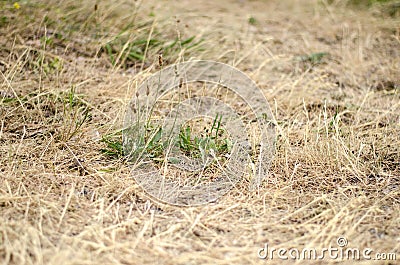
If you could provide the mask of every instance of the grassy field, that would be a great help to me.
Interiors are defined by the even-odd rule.
[[[84,1],[0,1],[0,264],[283,264],[279,258],[264,260],[257,256],[262,247],[294,249],[338,247],[338,237],[347,238],[349,248],[372,249],[371,258],[377,253],[397,253],[397,260],[359,260],[358,264],[399,264],[400,256],[400,26],[399,1],[264,1],[234,0],[208,1]],[[249,190],[249,178],[244,178],[229,193],[212,203],[197,207],[178,207],[158,202],[147,195],[130,174],[131,167],[124,158],[121,133],[125,112],[140,83],[161,68],[160,53],[163,67],[179,62],[200,59],[212,60],[232,65],[250,76],[262,90],[271,107],[276,129],[276,151],[268,174],[259,189]],[[300,264],[329,264],[339,261],[326,257],[322,260],[298,260]],[[344,264],[353,264],[354,260],[343,260]]]

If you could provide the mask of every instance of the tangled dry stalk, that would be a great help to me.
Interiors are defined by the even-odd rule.
[[[399,17],[378,6],[369,8],[347,7],[340,1],[277,1],[273,2],[224,0],[214,3],[183,1],[179,3],[111,1],[62,2],[47,0],[39,3],[24,1],[17,5],[4,1],[0,3],[0,68],[1,72],[0,125],[0,260],[4,264],[264,264],[256,252],[266,243],[276,248],[322,248],[334,245],[338,236],[346,236],[350,247],[372,248],[377,252],[400,253],[400,36]],[[158,52],[163,52],[164,64],[170,64],[183,59],[209,59],[228,63],[244,71],[262,88],[273,109],[277,125],[277,150],[270,173],[260,189],[252,192],[247,189],[248,179],[241,182],[228,194],[215,203],[200,207],[179,208],[157,203],[149,199],[132,178],[120,152],[120,130],[126,107],[138,83],[158,69]],[[306,263],[324,264],[336,261],[327,259]],[[395,264],[395,261],[377,261],[377,264]],[[268,260],[269,264],[281,264],[282,260]]]

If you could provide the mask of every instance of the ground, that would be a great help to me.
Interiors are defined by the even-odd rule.
[[[262,247],[294,249],[338,247],[338,238],[347,239],[349,248],[372,249],[372,258],[377,253],[397,253],[397,261],[360,259],[361,264],[397,264],[400,258],[400,28],[398,1],[367,1],[368,5],[354,1],[256,1],[240,0],[202,1],[62,1],[49,0],[38,2],[26,0],[21,2],[5,1],[0,2],[0,59],[1,81],[0,94],[0,261],[5,264],[281,264],[275,253],[274,260],[259,259],[258,252]],[[196,207],[178,207],[162,203],[148,196],[134,180],[121,147],[121,130],[127,105],[135,95],[137,86],[148,76],[166,65],[194,59],[206,59],[227,63],[249,75],[259,86],[271,106],[276,130],[276,151],[268,174],[259,189],[249,189],[249,180],[240,181],[229,193],[212,203]],[[338,262],[326,257],[322,260],[299,260],[298,263],[325,264]]]

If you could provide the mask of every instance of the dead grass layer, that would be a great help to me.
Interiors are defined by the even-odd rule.
[[[363,249],[368,247],[377,252],[397,252],[397,262],[400,258],[400,35],[399,19],[375,8],[346,8],[337,1],[273,1],[181,1],[177,3],[162,1],[86,1],[80,5],[77,1],[48,1],[20,1],[20,9],[7,0],[0,3],[0,93],[0,262],[7,264],[281,264],[281,260],[259,260],[256,251],[266,243],[275,248],[335,247],[338,236],[347,237],[349,247]],[[125,109],[138,84],[159,68],[157,55],[161,52],[165,66],[180,60],[210,59],[236,66],[257,82],[270,103],[276,121],[277,137],[276,153],[269,173],[259,190],[249,192],[247,179],[241,182],[229,193],[214,203],[199,207],[174,207],[151,200],[133,180],[118,148]],[[325,264],[337,262],[327,258],[321,261],[299,261],[299,263]],[[373,261],[377,264],[395,264],[396,261]],[[317,53],[329,53],[318,57]]]

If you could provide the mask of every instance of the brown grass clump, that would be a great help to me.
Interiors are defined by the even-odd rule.
[[[348,7],[339,1],[266,1],[183,1],[167,4],[157,1],[84,1],[40,1],[0,2],[0,153],[0,259],[3,264],[259,264],[281,264],[283,260],[260,260],[256,252],[266,244],[275,248],[327,248],[343,235],[348,241],[348,248],[372,248],[374,253],[397,253],[397,263],[400,258],[400,35],[398,12],[388,14],[377,5],[369,8]],[[125,110],[139,83],[159,68],[159,53],[163,53],[163,66],[188,59],[209,59],[228,63],[245,72],[261,87],[273,110],[277,127],[276,153],[268,176],[259,190],[249,191],[247,179],[241,182],[229,193],[214,203],[199,207],[180,208],[158,203],[147,196],[130,175],[130,169],[121,152],[121,131]],[[301,260],[297,262],[318,264],[335,263],[333,259]],[[396,261],[381,261],[376,264],[396,264]]]

